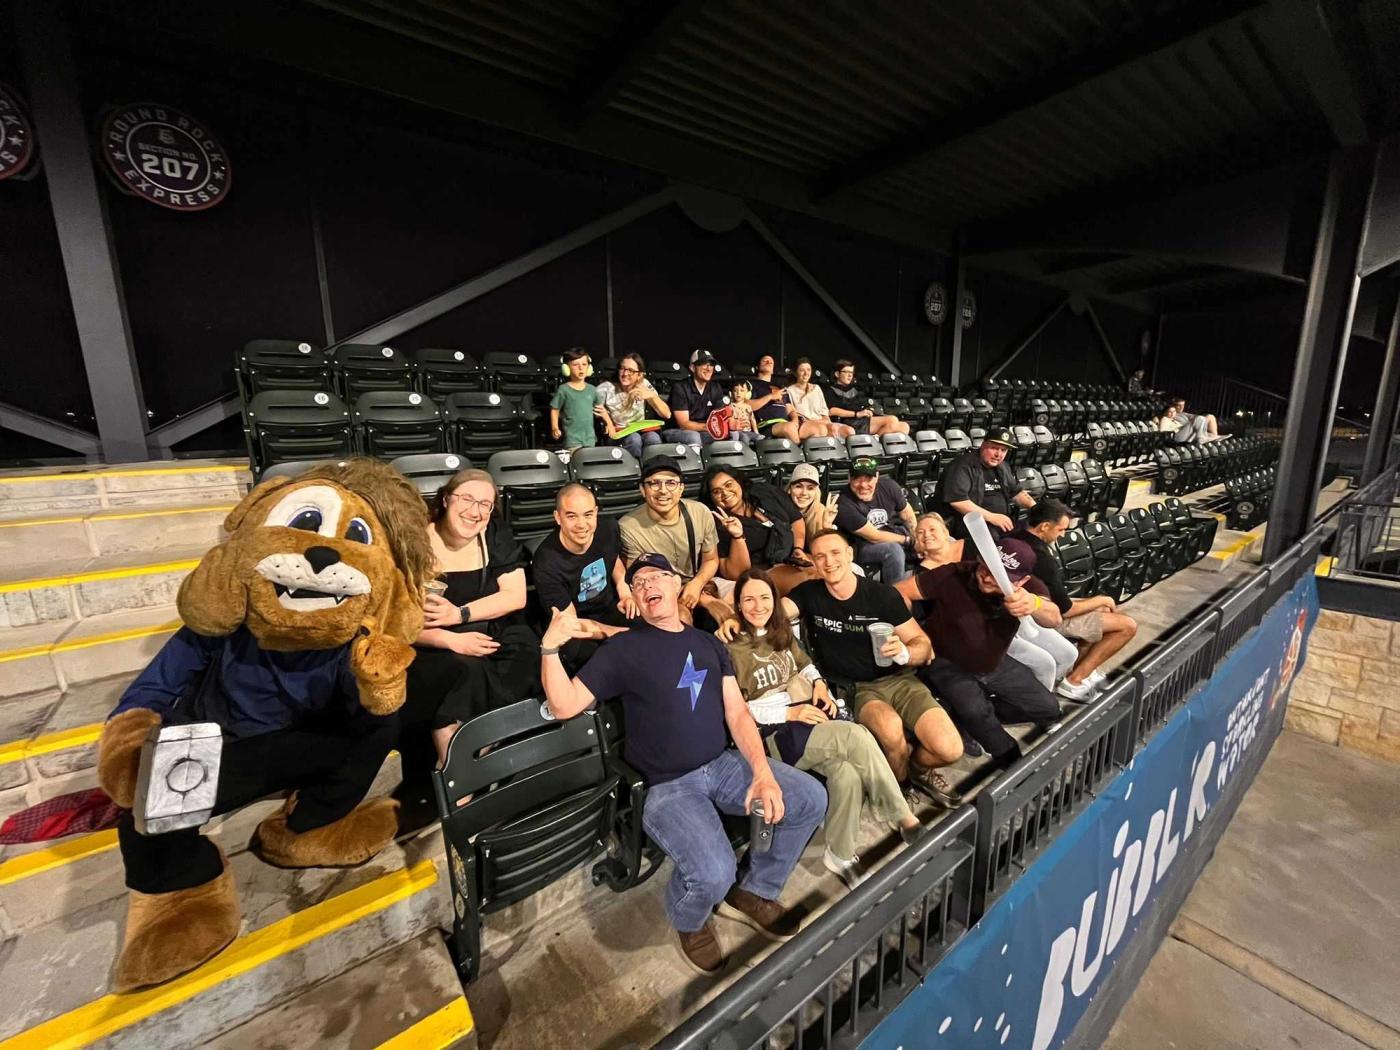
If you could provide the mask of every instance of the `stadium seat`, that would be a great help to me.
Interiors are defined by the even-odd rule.
[[[1147,556],[1133,524],[1125,514],[1118,513],[1112,516],[1106,523],[1116,543],[1118,554],[1124,566],[1122,600],[1127,600],[1148,586],[1150,568]]]
[[[352,455],[355,451],[350,410],[338,396],[324,391],[306,389],[272,390],[256,393],[244,411],[244,431],[250,459],[260,473],[279,462],[333,459]]]
[[[917,431],[914,436],[916,444],[920,452],[930,457],[930,466],[936,470],[943,460],[943,454],[947,449],[947,443],[940,431],[929,429]]]
[[[962,430],[953,428],[944,431],[944,437],[947,447],[942,455],[945,464],[972,449],[972,443],[970,437]]]
[[[1054,435],[1049,427],[1037,424],[1031,428],[1035,441],[1035,455],[1034,466],[1049,463],[1055,458],[1056,444]]]
[[[558,491],[569,479],[566,467],[557,455],[543,450],[509,450],[492,454],[486,467],[496,481],[504,506],[504,515],[517,539],[522,540],[547,534],[556,528],[553,514]]]
[[[391,461],[390,465],[401,473],[413,483],[426,502],[431,504],[440,488],[444,485],[459,471],[471,467],[471,462],[464,456],[449,452],[400,456]]]
[[[522,447],[525,443],[525,420],[520,404],[496,392],[459,392],[449,396],[444,407],[448,430],[450,450],[480,461],[499,451]]]
[[[1067,501],[1069,494],[1069,480],[1064,470],[1059,464],[1047,463],[1038,468],[1045,482],[1045,493],[1047,497],[1062,501]]]
[[[490,389],[507,398],[518,401],[529,397],[537,409],[546,405],[559,378],[557,371],[553,377],[547,375],[538,361],[526,354],[507,351],[493,351],[483,355],[482,364]]]
[[[451,394],[466,391],[480,391],[486,389],[487,379],[478,362],[472,357],[461,350],[441,348],[418,349],[414,354],[414,381],[416,389],[440,404]]]
[[[1085,457],[1079,464],[1088,481],[1090,488],[1090,518],[1103,518],[1106,514],[1111,480],[1108,474],[1097,460]]]
[[[845,443],[834,437],[812,437],[802,440],[802,449],[806,461],[817,465],[824,478],[824,489],[827,493],[834,492],[845,486],[849,479],[849,458]]]
[[[408,390],[412,388],[411,364],[406,356],[392,347],[367,344],[343,344],[336,349],[333,356],[335,380],[338,392],[347,403],[353,404],[364,393],[382,390]]]
[[[597,715],[588,712],[565,721],[544,718],[539,699],[526,699],[497,708],[464,723],[451,740],[443,767],[432,775],[448,861],[454,918],[449,943],[461,980],[470,982],[480,972],[480,917],[520,901],[571,872],[607,845],[611,863],[595,869],[618,890],[635,882],[641,865],[640,835],[618,834],[619,813],[625,806],[641,808],[632,798],[645,792],[640,779],[605,753]]]
[[[689,377],[688,367],[674,361],[656,360],[648,363],[647,372],[647,377],[662,398],[668,398],[672,383]]]
[[[967,433],[972,449],[977,449],[981,447],[986,435],[986,429],[979,427],[970,427]]]
[[[1173,572],[1182,570],[1194,561],[1195,539],[1190,530],[1182,527],[1170,509],[1162,502],[1156,502],[1148,505],[1146,509],[1153,519],[1161,535],[1172,547]]]
[[[966,430],[971,426],[972,412],[971,402],[965,397],[954,397],[951,401],[951,417],[945,430],[951,429]]]
[[[627,450],[616,446],[581,447],[573,452],[567,470],[571,479],[588,486],[597,500],[600,514],[618,516],[632,510],[642,502],[638,486],[640,481],[640,464]]]
[[[949,427],[953,412],[952,405],[948,398],[940,396],[929,397],[930,411],[928,422],[929,428],[945,434]]]
[[[906,398],[906,407],[907,413],[903,420],[909,424],[912,433],[931,426],[931,417],[932,407],[927,398],[921,395],[914,395]]]
[[[1046,491],[1045,481],[1039,470],[1031,466],[1024,466],[1016,469],[1015,474],[1018,485],[1037,502],[1045,497]]]
[[[1163,536],[1154,517],[1146,507],[1138,507],[1128,512],[1128,516],[1147,555],[1149,564],[1147,581],[1150,586],[1170,576],[1177,568],[1177,546],[1172,540]]]
[[[697,446],[681,443],[663,442],[643,447],[642,468],[654,459],[661,458],[667,459],[676,465],[681,473],[684,484],[684,497],[696,500],[699,496],[701,480],[705,469]]]
[[[749,479],[759,479],[764,472],[754,449],[743,442],[736,440],[722,440],[713,442],[701,448],[701,462],[707,470],[711,467],[722,465]]]
[[[1061,465],[1067,479],[1069,488],[1066,502],[1079,518],[1087,520],[1093,509],[1092,489],[1087,475],[1084,470],[1082,463],[1070,460]]]
[[[763,438],[756,443],[755,450],[759,463],[763,467],[770,482],[784,487],[793,467],[805,461],[800,447],[787,438]]]
[[[1016,425],[1011,428],[1013,437],[1016,442],[1016,448],[1012,454],[1013,465],[1017,467],[1034,466],[1036,462],[1037,445],[1034,433],[1031,427],[1024,425]]]
[[[366,392],[356,400],[352,415],[358,448],[365,455],[377,458],[391,459],[400,456],[447,451],[446,430],[440,410],[432,399],[416,391],[395,391]]]
[[[883,456],[895,464],[894,475],[901,485],[909,489],[917,489],[929,480],[932,472],[928,455],[920,451],[916,442],[909,435],[896,433],[882,435],[880,440],[883,446]]]
[[[1125,564],[1120,556],[1114,535],[1105,523],[1097,520],[1080,526],[1092,553],[1096,580],[1095,592],[1107,595],[1117,602],[1126,600],[1124,589]]]
[[[286,461],[274,464],[266,469],[257,479],[259,483],[273,478],[282,477],[294,478],[308,470],[329,463],[345,461],[327,460],[305,460],[303,461]]]
[[[1082,532],[1077,529],[1068,529],[1057,542],[1054,550],[1061,563],[1066,589],[1072,599],[1083,599],[1092,596],[1095,592],[1096,579],[1091,550]]]
[[[309,389],[330,392],[334,390],[331,362],[321,350],[313,344],[305,341],[258,339],[247,343],[237,355],[235,373],[242,404],[246,406],[254,395],[268,389]]]
[[[1199,560],[1210,552],[1218,526],[1218,519],[1211,515],[1196,515],[1177,497],[1169,497],[1163,502],[1180,527],[1189,532],[1193,540],[1193,561]]]

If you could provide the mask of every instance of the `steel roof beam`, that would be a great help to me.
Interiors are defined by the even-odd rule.
[[[1271,0],[1271,7],[1278,17],[1264,21],[1261,28],[1271,50],[1287,61],[1324,117],[1338,145],[1351,146],[1367,142],[1370,134],[1362,100],[1344,61],[1338,37],[1338,20],[1345,17],[1340,5],[1330,5],[1326,13],[1318,0]]]
[[[566,104],[565,121],[582,124],[613,100],[646,64],[701,7],[699,0],[656,0],[640,6],[636,13],[607,43],[589,69],[578,78]]]

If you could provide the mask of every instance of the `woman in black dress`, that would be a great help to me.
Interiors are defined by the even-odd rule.
[[[440,581],[446,584],[446,593],[425,597],[425,628],[417,640],[417,656],[409,668],[405,722],[429,724],[440,764],[449,741],[461,723],[491,709],[529,697],[538,691],[539,641],[523,615],[526,602],[525,555],[505,523],[493,516],[498,491],[490,474],[480,469],[460,470],[436,495],[429,532]]]

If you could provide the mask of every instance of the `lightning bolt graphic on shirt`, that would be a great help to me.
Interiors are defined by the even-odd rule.
[[[699,695],[708,674],[708,669],[695,670],[692,653],[688,652],[683,671],[676,687],[680,689],[689,688],[691,695],[691,708],[693,713],[698,702]]]

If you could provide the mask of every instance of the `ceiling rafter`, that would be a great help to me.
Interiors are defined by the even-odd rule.
[[[699,0],[654,0],[640,6],[630,20],[623,24],[602,49],[591,65],[575,82],[566,101],[565,120],[582,124],[610,103],[701,7]]]

